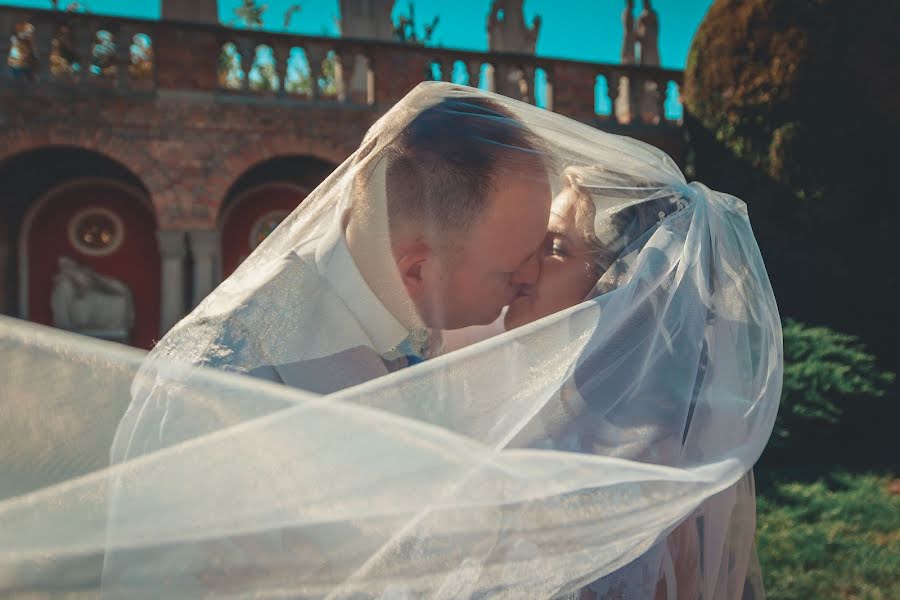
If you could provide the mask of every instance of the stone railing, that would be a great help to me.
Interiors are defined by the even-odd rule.
[[[151,21],[0,6],[0,55],[6,57],[7,67],[0,69],[0,87],[65,86],[106,87],[125,92],[210,92],[248,102],[260,97],[278,101],[327,103],[387,108],[422,80],[437,79],[489,89],[588,122],[607,122],[612,125],[666,126],[673,123],[665,115],[679,110],[673,93],[682,83],[682,72],[664,69],[563,60],[515,54],[474,52],[368,40],[295,35],[168,21]]]

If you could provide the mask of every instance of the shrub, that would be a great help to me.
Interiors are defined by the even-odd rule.
[[[900,482],[888,476],[850,474],[841,472],[817,476],[811,482],[794,472],[778,472],[759,476],[757,545],[767,598],[771,600],[840,599],[850,598],[880,600],[900,598],[900,495],[889,490]]]
[[[857,337],[819,326],[811,326],[786,318],[783,329],[785,360],[784,383],[780,409],[770,444],[774,450],[794,458],[829,455],[829,449],[819,445],[823,444],[844,452],[847,448],[835,448],[837,438],[850,438],[856,430],[842,432],[838,425],[846,415],[853,419],[852,413],[863,410],[876,399],[884,398],[894,379],[894,375],[879,368],[875,358]]]

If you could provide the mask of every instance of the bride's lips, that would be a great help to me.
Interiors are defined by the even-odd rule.
[[[516,301],[527,297],[531,295],[532,291],[529,286],[521,286],[516,292],[510,300],[510,304]]]

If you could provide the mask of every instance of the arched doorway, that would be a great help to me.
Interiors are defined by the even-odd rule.
[[[274,182],[255,187],[238,196],[229,206],[222,219],[222,270],[225,277],[231,274],[268,234],[295,208],[301,203],[308,193],[306,189],[295,184],[282,182]]]
[[[154,217],[141,190],[113,180],[97,179],[76,179],[53,188],[38,200],[24,218],[19,247],[20,279],[20,308],[23,317],[38,323],[58,326],[88,334],[149,349],[158,337],[160,306],[160,266]],[[96,299],[92,304],[84,300],[86,294],[93,294]]]
[[[233,184],[227,196],[220,214],[222,273],[224,277],[229,276],[237,267],[275,227],[303,201],[306,197],[333,169],[334,165],[313,157],[305,156],[285,156],[266,161],[250,169]]]
[[[71,146],[48,146],[16,155],[0,163],[0,258],[5,255],[0,271],[5,284],[2,312],[26,319],[147,348],[159,337],[160,265],[155,218],[146,189],[136,175],[121,164],[99,153]],[[117,317],[129,327],[109,327]]]

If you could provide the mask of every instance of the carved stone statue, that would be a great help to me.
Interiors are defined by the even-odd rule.
[[[126,284],[116,279],[102,275],[66,256],[61,256],[59,260],[59,271],[54,277],[51,295],[51,307],[54,326],[87,335],[123,342],[129,341],[135,318],[135,314],[132,293]]]
[[[338,23],[342,37],[365,39],[393,40],[393,26],[391,16],[395,2],[394,0],[340,0],[339,5],[341,17]]]
[[[394,26],[391,16],[395,2],[391,0],[339,0],[340,17],[337,23],[341,37],[389,41],[394,39]],[[349,83],[350,88],[347,92],[354,101],[367,102],[369,95],[369,64],[363,56],[356,54],[351,65],[341,65],[341,69],[350,68]]]
[[[660,58],[658,44],[658,37],[659,29],[658,16],[651,4],[651,0],[643,0],[643,10],[638,18],[636,28],[636,36],[640,51],[640,66],[655,67],[660,66]],[[639,103],[639,110],[641,118],[644,122],[655,124],[660,122],[662,117],[660,109],[660,95],[665,90],[660,90],[657,82],[647,80],[640,87],[641,96]]]
[[[655,67],[660,65],[660,58],[658,44],[658,37],[659,29],[658,16],[651,4],[651,0],[643,0],[643,12],[638,16],[637,25],[636,38],[640,48],[640,66],[651,66]]]
[[[534,54],[542,21],[539,15],[535,16],[530,27],[525,22],[523,5],[525,0],[494,0],[492,3],[487,26],[489,52],[510,52],[526,54]]]
[[[636,39],[634,27],[634,0],[626,0],[626,5],[622,13],[623,33],[623,40],[621,54],[621,63],[627,65],[635,64],[635,49]]]
[[[636,96],[633,92],[629,77],[621,76],[618,81],[618,92],[613,110],[619,123],[628,124],[634,119],[637,113]],[[636,53],[635,55],[636,38],[634,26],[634,0],[626,0],[624,9],[622,14],[623,36],[621,55],[621,61],[623,65],[631,65],[635,64]]]
[[[493,0],[487,22],[489,52],[504,52],[534,55],[542,21],[539,15],[534,16],[531,26],[526,25],[523,8],[524,0]],[[493,79],[493,91],[525,101],[533,101],[532,95],[534,82],[534,68],[528,64],[518,67],[500,63],[489,74]]]

